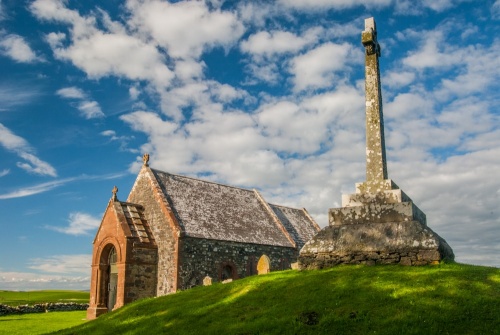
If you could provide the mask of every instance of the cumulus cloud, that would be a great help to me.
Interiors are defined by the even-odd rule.
[[[36,54],[30,47],[23,37],[15,34],[10,34],[3,36],[0,35],[0,52],[4,55],[9,57],[15,61],[21,63],[31,63],[41,60]]]
[[[50,257],[44,258],[34,258],[30,260],[29,268],[40,271],[44,273],[51,274],[77,274],[86,275],[90,273],[91,255],[85,254],[78,254],[76,255],[55,255]]]
[[[293,33],[285,31],[270,31],[272,32],[262,31],[252,35],[246,40],[241,43],[240,47],[242,51],[258,56],[269,57],[274,54],[289,53],[287,52],[294,53],[299,51],[307,45],[317,41],[316,31],[310,31],[304,34],[304,36],[298,36]]]
[[[59,90],[55,93],[63,98],[77,100],[76,108],[80,111],[81,115],[86,119],[101,118],[105,116],[101,109],[100,105],[95,100],[90,100],[84,92],[80,89],[76,87],[66,87]]]
[[[101,31],[96,27],[97,18],[93,16],[83,17],[76,11],[68,9],[63,1],[57,0],[36,0],[30,6],[32,13],[39,19],[65,23],[71,27],[71,31],[69,45],[65,44],[67,36],[63,33],[48,33],[47,39],[53,50],[55,56],[60,59],[70,61],[76,66],[86,72],[90,78],[99,78],[107,76],[123,76],[132,80],[150,80],[160,86],[167,86],[173,77],[173,73],[164,63],[164,58],[155,46],[144,42],[139,38],[127,34],[125,27],[116,22],[110,22],[106,15],[102,18],[109,31]]]
[[[185,1],[173,3],[155,0],[150,1],[128,0],[126,6],[132,14],[130,23],[133,28],[152,38],[161,46],[165,48],[171,57],[184,59],[189,58],[198,58],[204,50],[219,46],[228,46],[234,44],[244,32],[244,27],[238,20],[236,13],[218,9],[210,10],[205,2],[193,1]]]
[[[30,290],[40,290],[55,289],[59,290],[63,289],[70,290],[87,290],[90,286],[90,275],[77,276],[44,274],[29,272],[21,272],[3,271],[0,268],[0,284],[4,290],[22,290],[26,291]],[[89,271],[86,273],[90,273],[90,269]]]
[[[30,173],[55,177],[57,176],[56,169],[46,162],[40,159],[33,154],[34,150],[25,139],[15,134],[9,129],[0,123],[0,144],[6,149],[17,154],[21,158],[26,161],[16,163],[19,167]]]
[[[0,171],[0,177],[3,177],[9,174],[10,172],[10,170],[8,169],[4,169]]]
[[[86,94],[80,89],[76,87],[67,87],[65,88],[59,89],[56,93],[62,97],[64,98],[79,99],[84,99],[86,98]]]
[[[335,77],[335,72],[343,69],[349,60],[349,56],[353,51],[352,45],[346,43],[340,44],[330,43],[326,43],[302,55],[296,57],[291,61],[290,72],[294,75],[294,88],[296,92],[310,88],[324,88],[332,85]]]
[[[366,8],[381,7],[385,7],[392,3],[392,0],[279,0],[279,3],[286,7],[288,7],[299,10],[315,10],[338,9],[342,9],[351,8],[355,7],[362,6]]]
[[[101,221],[99,218],[94,217],[89,214],[80,212],[74,212],[69,214],[68,225],[67,227],[46,226],[46,228],[60,232],[65,234],[78,236],[79,235],[90,235],[94,233],[99,226]]]

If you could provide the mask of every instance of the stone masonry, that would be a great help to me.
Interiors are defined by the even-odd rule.
[[[365,50],[366,138],[366,181],[356,184],[356,193],[342,196],[342,208],[329,209],[329,224],[303,246],[300,253],[298,266],[302,269],[330,267],[339,264],[391,264],[414,265],[434,264],[442,260],[454,260],[454,254],[446,241],[428,227],[426,216],[413,202],[392,180],[388,179],[385,144],[379,64],[380,50],[374,18],[365,19],[365,29],[362,33],[361,40]]]

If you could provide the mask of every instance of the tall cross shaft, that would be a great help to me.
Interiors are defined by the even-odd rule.
[[[388,179],[386,157],[382,103],[379,63],[380,51],[380,47],[377,40],[377,33],[374,18],[365,19],[365,29],[362,33],[362,43],[365,48],[365,89],[366,111],[366,180],[368,184],[378,184],[384,180]]]

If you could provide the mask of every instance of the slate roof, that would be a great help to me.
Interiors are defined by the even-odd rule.
[[[299,214],[302,210],[267,204],[257,191],[244,189],[169,173],[151,169],[161,189],[185,235],[193,237],[211,239],[268,245],[291,247],[301,246],[320,230],[316,223],[308,216]]]
[[[313,236],[317,234],[320,228],[309,216],[305,209],[298,209],[271,204],[269,205],[285,227],[294,240],[298,249],[301,249],[306,242],[310,240]]]

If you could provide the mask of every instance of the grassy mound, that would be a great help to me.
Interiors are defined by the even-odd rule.
[[[62,331],[56,334],[369,334],[500,334],[500,269],[459,264],[443,264],[438,266],[418,267],[386,266],[342,266],[320,271],[287,271],[246,278],[229,284],[218,284],[208,287],[200,287],[164,297],[141,300],[80,326]]]

